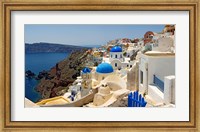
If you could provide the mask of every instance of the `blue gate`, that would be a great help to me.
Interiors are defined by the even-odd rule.
[[[157,77],[155,76],[157,75],[153,75],[153,82],[157,87],[158,85],[158,89],[163,92],[164,92],[164,82]]]
[[[140,93],[140,96],[138,91],[136,91],[132,93],[132,91],[128,96],[128,107],[145,107],[147,103],[144,99]]]

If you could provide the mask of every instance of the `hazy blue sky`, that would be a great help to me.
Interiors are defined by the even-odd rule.
[[[25,27],[25,43],[47,42],[52,43],[68,44],[73,45],[100,45],[105,44],[110,40],[111,40],[119,38],[131,38],[129,39],[138,38],[142,38],[147,31],[160,32],[164,29],[164,25],[99,25],[93,24],[95,25],[87,24],[89,25],[84,25],[58,24],[26,24]]]

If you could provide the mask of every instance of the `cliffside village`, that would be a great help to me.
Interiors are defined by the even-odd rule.
[[[76,79],[63,96],[58,96],[53,98],[45,99],[39,102],[34,103],[25,98],[25,107],[128,107],[128,95],[132,92],[138,91],[147,103],[145,107],[175,107],[175,37],[175,25],[166,25],[161,33],[156,33],[152,31],[149,31],[145,33],[143,38],[136,38],[132,39],[126,38],[113,40],[104,45],[99,48],[94,48],[87,51],[89,55],[87,62],[88,62],[81,71],[80,76]]]

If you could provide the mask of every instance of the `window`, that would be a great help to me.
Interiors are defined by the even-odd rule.
[[[117,58],[117,55],[115,55],[115,58]]]
[[[132,68],[132,65],[130,65],[130,68]]]
[[[112,54],[111,57],[112,59]]]
[[[129,65],[126,66],[129,67]]]
[[[115,63],[115,67],[117,67],[117,63]]]
[[[140,71],[140,83],[143,84],[143,73],[144,72]]]
[[[120,58],[122,58],[122,54],[121,53]]]

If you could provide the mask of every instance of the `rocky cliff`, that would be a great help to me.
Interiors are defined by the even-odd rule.
[[[49,72],[48,70],[48,77],[43,77],[38,85],[37,84],[36,90],[42,94],[42,99],[44,99],[62,95],[68,90],[69,85],[75,81],[76,77],[80,75],[80,71],[82,70],[84,66],[87,61],[88,54],[87,49],[83,49],[75,52],[72,52],[70,56],[62,61],[57,63]]]

